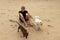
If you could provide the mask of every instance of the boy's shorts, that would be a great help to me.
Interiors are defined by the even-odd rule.
[[[20,17],[19,20],[23,23],[22,19]],[[28,19],[24,18],[26,22],[30,19]]]

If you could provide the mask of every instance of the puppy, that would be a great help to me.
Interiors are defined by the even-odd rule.
[[[10,20],[11,22],[15,22],[19,25],[18,29],[18,33],[19,32],[19,28],[20,29],[23,35],[23,38],[24,36],[27,40],[28,34],[28,33],[26,29],[21,25],[20,25],[21,24],[16,21]]]
[[[40,20],[39,16],[35,16],[34,20],[35,28],[34,26],[35,30],[39,31],[37,30],[41,30],[40,26],[42,26],[43,22],[42,24],[42,20]]]

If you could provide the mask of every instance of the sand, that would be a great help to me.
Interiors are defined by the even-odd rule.
[[[21,30],[18,34],[17,29],[18,26],[17,23],[13,23],[8,20],[12,20],[10,19],[18,21],[18,11],[19,11],[21,6],[26,6],[26,10],[30,11],[29,12],[33,17],[38,15],[39,17],[40,15],[40,18],[43,22],[43,26],[41,27],[42,31],[35,31],[33,27],[27,27],[28,33],[29,31],[29,35],[27,39],[28,40],[60,40],[60,1],[58,0],[0,0],[0,40],[24,40],[24,38],[22,36]]]

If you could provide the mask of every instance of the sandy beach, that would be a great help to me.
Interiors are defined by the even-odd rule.
[[[24,38],[22,36],[21,30],[18,34],[17,30],[18,26],[17,23],[13,23],[8,20],[14,20],[18,21],[19,16],[18,15],[18,11],[19,11],[21,6],[25,6],[27,8],[25,9],[29,11],[28,12],[34,17],[35,16],[40,16],[40,18],[43,22],[43,26],[40,28],[43,30],[38,32],[34,30],[35,29],[31,27],[27,27],[28,33],[29,31],[29,35],[27,39],[28,40],[60,40],[60,0],[0,0],[0,40],[24,40]]]

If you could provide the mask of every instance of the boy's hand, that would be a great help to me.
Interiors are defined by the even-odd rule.
[[[24,22],[24,25],[27,27],[28,26],[26,22]]]

